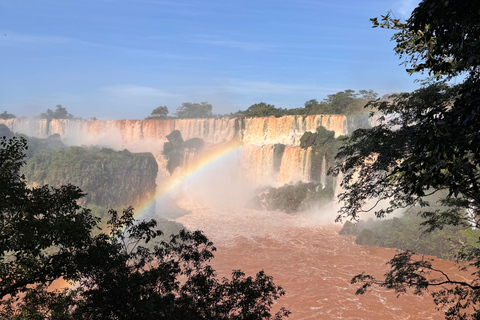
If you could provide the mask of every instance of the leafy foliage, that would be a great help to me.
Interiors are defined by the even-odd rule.
[[[281,110],[277,109],[274,105],[268,104],[264,102],[260,102],[252,105],[245,111],[243,113],[244,116],[249,117],[258,117],[277,116],[281,116]]]
[[[166,119],[169,112],[168,108],[165,106],[159,106],[152,111],[151,115],[146,118],[148,119]]]
[[[200,231],[192,232],[182,231],[168,241],[162,241],[149,246],[163,233],[156,228],[156,220],[136,222],[131,206],[120,214],[111,209],[107,231],[92,237],[92,229],[97,226],[98,220],[92,216],[90,210],[80,207],[76,202],[84,195],[78,187],[71,186],[27,188],[24,178],[20,173],[20,168],[24,163],[26,144],[25,138],[14,138],[8,141],[4,139],[0,142],[0,195],[3,199],[0,204],[0,316],[4,319],[220,319],[282,319],[290,313],[282,307],[275,315],[270,312],[274,301],[285,294],[282,288],[274,284],[273,279],[261,271],[254,277],[247,277],[239,270],[233,271],[231,280],[224,278],[218,280],[215,270],[207,263],[213,258],[214,246]],[[59,277],[72,282],[73,286],[60,291],[49,291],[48,286]]]
[[[178,118],[209,118],[213,117],[212,109],[212,105],[205,102],[197,103],[185,102],[181,106],[177,108],[175,115]]]
[[[0,119],[13,119],[17,117],[13,114],[11,114],[6,111],[2,112],[4,113],[0,113]]]
[[[55,111],[50,110],[52,109],[47,109],[46,113],[41,113],[39,116],[40,119],[49,119],[47,120],[56,119],[71,119],[75,117],[67,111],[66,108],[61,106],[62,105],[57,105]]]
[[[16,137],[9,140],[4,139],[0,140],[0,199],[0,260],[0,297],[13,296],[20,292],[25,291],[28,286],[36,283],[46,285],[61,277],[71,279],[77,275],[79,265],[82,260],[82,251],[89,244],[92,229],[97,225],[98,220],[91,215],[90,211],[80,207],[76,202],[84,195],[78,187],[67,185],[56,188],[45,186],[28,189],[19,168],[24,164],[24,151],[27,147],[26,139]]]
[[[476,246],[480,233],[478,230],[474,230],[470,228],[465,229],[463,226],[446,226],[441,230],[435,230],[431,232],[426,232],[426,228],[423,224],[425,219],[413,213],[409,213],[400,218],[396,218],[385,220],[376,220],[360,221],[354,225],[348,220],[340,232],[342,234],[349,234],[357,236],[355,242],[360,245],[367,245],[408,250],[420,254],[436,256],[443,259],[458,260],[458,251],[466,246]]]
[[[35,183],[39,185],[47,184],[57,186],[64,184],[68,182],[77,185],[88,194],[84,198],[85,203],[93,204],[104,207],[128,206],[130,204],[136,204],[149,194],[153,195],[155,191],[155,178],[158,170],[156,161],[150,153],[132,153],[126,150],[120,151],[104,148],[69,147],[46,153],[36,153],[28,160],[22,171],[29,183]],[[37,149],[43,149],[43,143],[39,139],[29,138],[29,142]],[[47,140],[49,146],[56,141]]]
[[[346,137],[342,136],[337,138],[334,137],[335,133],[326,129],[325,127],[319,126],[315,133],[306,131],[300,139],[300,148],[307,148],[312,147],[311,160],[311,175],[314,180],[319,180],[321,176],[325,176],[326,174],[325,170],[333,165],[335,156]],[[333,186],[334,180],[330,177],[325,177],[326,181],[321,181],[328,186]]]
[[[204,146],[204,141],[199,138],[194,138],[184,141],[181,134],[180,130],[173,130],[170,134],[166,136],[168,142],[164,142],[163,154],[167,160],[167,169],[171,175],[174,172],[175,168],[180,167],[184,165],[185,154],[188,152],[198,153]]]
[[[279,210],[289,213],[301,211],[309,209],[313,206],[321,205],[332,201],[334,196],[334,191],[332,187],[322,188],[321,184],[311,182],[307,183],[299,181],[294,185],[288,185],[288,184],[278,188],[268,187],[257,189],[257,194],[251,201],[250,206],[256,209],[271,211]]]
[[[352,121],[358,122],[357,118],[363,119],[370,112],[364,108],[369,101],[376,100],[379,95],[372,90],[359,90],[358,93],[353,90],[349,89],[347,90],[338,92],[327,96],[323,101],[319,102],[315,99],[311,99],[305,103],[303,108],[294,108],[290,109],[278,108],[273,105],[262,102],[251,105],[247,110],[243,111],[240,110],[229,115],[231,117],[263,117],[272,116],[279,117],[287,115],[303,115],[326,114],[345,114],[351,117]]]
[[[479,1],[424,0],[418,6],[407,21],[401,22],[390,14],[381,17],[381,23],[376,18],[372,19],[374,26],[397,30],[392,39],[396,42],[395,52],[403,58],[408,72],[426,72],[436,77],[425,83],[424,87],[413,92],[395,95],[393,102],[385,101],[371,103],[385,115],[378,127],[356,131],[338,154],[339,162],[333,170],[333,174],[344,173],[342,186],[346,190],[340,197],[345,203],[337,218],[347,217],[358,219],[360,212],[376,210],[376,215],[381,217],[397,209],[417,206],[425,208],[420,215],[424,217],[429,230],[441,229],[447,226],[473,225],[478,228],[480,211],[479,167],[480,153],[480,108],[480,32],[478,16],[480,12]],[[369,276],[357,276],[354,281],[365,281],[360,294],[374,283],[403,292],[410,287],[418,294],[430,287],[446,286],[435,294],[435,302],[446,309],[446,319],[478,319],[480,251],[474,247],[459,256],[473,260],[472,267],[477,269],[471,281],[456,281],[441,271],[433,268],[430,262],[417,260],[408,252],[396,256],[390,263],[391,269],[383,281],[375,281]],[[446,209],[430,210],[427,195],[446,192],[441,201]],[[365,205],[370,201],[389,203],[384,209],[369,208]],[[448,85],[445,81],[457,76],[464,80],[457,85]],[[441,275],[438,279],[427,277],[426,273]]]

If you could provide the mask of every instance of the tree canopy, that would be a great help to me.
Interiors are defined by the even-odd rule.
[[[85,195],[78,187],[70,185],[53,188],[46,186],[29,188],[19,170],[25,161],[26,139],[17,137],[8,140],[4,137],[0,142],[0,234],[0,318],[13,320],[28,319],[126,319],[226,319],[284,319],[290,312],[282,308],[274,315],[271,310],[273,302],[285,294],[284,290],[273,282],[273,278],[260,271],[255,277],[247,276],[239,270],[233,270],[231,279],[219,278],[208,262],[213,258],[214,246],[200,231],[191,232],[184,230],[167,241],[156,241],[163,233],[156,228],[156,220],[136,221],[133,208],[127,208],[120,214],[113,210],[109,210],[110,218],[105,231],[97,229],[99,220],[92,215],[91,211],[78,205],[77,201]],[[60,278],[70,281],[71,287],[53,291],[48,288],[51,283]]]
[[[6,111],[2,112],[4,113],[0,113],[0,119],[12,119],[17,117],[13,114],[11,114]]]
[[[212,109],[212,105],[206,102],[194,103],[186,102],[176,109],[175,116],[178,118],[208,118],[213,117]]]
[[[52,119],[71,119],[75,117],[67,111],[65,107],[60,106],[62,105],[57,105],[55,111],[50,110],[52,109],[47,109],[46,113],[41,113],[38,118],[51,120]]]
[[[169,112],[168,108],[165,106],[159,106],[152,111],[150,116],[147,117],[147,119],[166,119]]]
[[[397,30],[392,38],[396,43],[395,52],[401,57],[409,72],[426,72],[435,77],[425,82],[423,87],[413,92],[394,95],[392,101],[375,102],[371,104],[384,116],[380,118],[380,125],[370,129],[356,130],[337,156],[339,161],[331,173],[344,175],[342,185],[345,191],[340,197],[344,204],[337,219],[346,217],[357,219],[362,212],[373,210],[379,218],[398,209],[420,206],[425,209],[419,214],[426,219],[425,223],[430,231],[447,226],[472,225],[479,228],[480,202],[480,118],[480,21],[480,1],[424,0],[416,8],[409,19],[402,23],[390,13],[378,19],[372,19],[374,26]],[[390,261],[390,270],[384,279],[376,279],[365,274],[357,276],[354,281],[364,281],[360,294],[376,283],[401,293],[410,288],[419,294],[432,287],[444,286],[433,294],[439,307],[446,307],[446,319],[478,319],[480,315],[480,249],[476,247],[465,247],[458,257],[473,261],[472,267],[477,268],[471,281],[453,279],[435,269],[429,261],[416,261],[411,252],[400,254]],[[444,209],[431,210],[427,195],[445,193],[439,200]],[[463,81],[453,86],[447,81],[458,75]],[[370,202],[386,204],[382,208],[375,206],[369,207]]]
[[[51,188],[47,186],[28,188],[20,172],[20,168],[24,163],[26,140],[22,138],[13,138],[9,140],[4,139],[0,141],[0,195],[1,200],[0,205],[0,298],[26,290],[27,286],[34,284],[43,284],[48,285],[53,281],[61,277],[69,279],[77,274],[81,252],[90,242],[92,229],[97,225],[98,220],[91,215],[90,211],[82,208],[77,204],[77,200],[84,196],[80,188],[70,185],[62,186],[58,188]]]

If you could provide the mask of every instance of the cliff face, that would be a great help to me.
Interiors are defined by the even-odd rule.
[[[239,119],[222,118],[218,119],[186,119],[164,120],[79,120],[53,119],[49,121],[45,119],[30,119],[20,118],[4,120],[0,118],[0,124],[5,124],[10,130],[39,138],[45,138],[53,134],[58,134],[63,138],[89,141],[96,140],[100,142],[104,139],[109,143],[116,142],[127,144],[144,141],[166,142],[166,136],[174,130],[179,130],[185,140],[193,138],[201,138],[208,144],[216,144],[229,141],[236,138],[241,139],[244,143],[262,144],[283,143],[281,144],[298,146],[300,137],[307,131],[314,131],[320,124],[330,131],[334,131],[336,137],[346,134],[346,117],[342,115],[312,115],[310,116],[286,116],[278,118],[272,117],[266,117]]]
[[[311,149],[300,149],[300,137],[307,131],[314,132],[318,126],[324,126],[327,130],[334,131],[336,137],[346,134],[347,127],[345,115],[322,115],[300,116],[293,116],[235,119],[226,118],[216,119],[137,120],[72,120],[54,119],[50,121],[43,119],[16,119],[0,120],[0,124],[5,124],[10,130],[32,136],[42,138],[58,133],[66,142],[75,145],[98,145],[107,146],[118,149],[127,149],[134,152],[151,152],[155,157],[162,175],[166,174],[166,162],[161,153],[167,135],[174,130],[179,130],[184,139],[200,138],[204,141],[207,147],[224,143],[234,140],[243,142],[241,157],[241,165],[244,170],[244,174],[250,181],[259,182],[275,182],[283,184],[300,180],[307,181],[319,181],[326,172],[311,174]],[[326,164],[321,164],[320,168],[325,168]]]
[[[126,150],[122,151],[115,151],[111,149],[106,149],[75,147],[70,147],[46,153],[38,153],[28,160],[22,171],[28,182],[37,185],[45,185],[58,186],[69,183],[78,186],[87,194],[84,200],[86,204],[92,204],[107,208],[117,207],[136,206],[145,198],[154,196],[156,187],[155,180],[158,169],[156,161],[150,153],[132,153]]]

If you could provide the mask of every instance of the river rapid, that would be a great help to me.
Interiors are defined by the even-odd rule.
[[[212,264],[220,276],[229,277],[232,270],[239,269],[252,276],[262,268],[269,275],[273,276],[275,283],[282,286],[286,291],[286,295],[277,301],[276,308],[283,306],[292,312],[289,318],[298,320],[309,319],[444,319],[443,312],[436,310],[431,297],[428,293],[422,296],[407,294],[399,297],[393,292],[377,288],[364,295],[354,295],[358,285],[350,284],[350,278],[364,271],[379,277],[387,271],[386,262],[394,256],[396,250],[356,245],[352,236],[344,236],[337,234],[342,225],[332,223],[334,217],[320,212],[288,215],[282,212],[269,212],[250,210],[200,206],[190,202],[183,202],[179,205],[191,213],[176,219],[190,230],[203,230],[217,248]],[[458,270],[454,263],[443,260],[437,260],[434,265],[454,273]]]

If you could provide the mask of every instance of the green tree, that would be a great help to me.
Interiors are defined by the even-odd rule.
[[[284,294],[283,289],[273,283],[272,279],[262,271],[257,274],[255,278],[247,277],[240,271],[233,271],[231,280],[217,278],[215,270],[207,263],[213,258],[214,246],[200,231],[192,232],[182,231],[168,242],[164,241],[152,247],[146,243],[162,234],[159,230],[155,230],[155,221],[135,223],[131,209],[118,216],[114,210],[109,224],[111,229],[109,236],[101,235],[91,249],[91,253],[99,263],[80,281],[82,288],[81,294],[84,298],[72,314],[77,318],[86,319],[215,319],[273,319],[270,309],[274,301]],[[280,319],[290,313],[282,308],[274,319]]]
[[[165,106],[159,106],[152,111],[151,114],[147,119],[166,119],[169,112],[168,108]]]
[[[26,139],[14,138],[0,142],[0,229],[0,318],[5,319],[160,319],[282,319],[290,313],[283,308],[274,315],[270,311],[275,300],[284,295],[284,290],[273,283],[273,279],[261,271],[254,277],[247,277],[240,271],[233,271],[231,280],[217,278],[215,271],[208,263],[213,257],[214,246],[200,231],[192,232],[183,231],[169,240],[152,244],[152,240],[162,235],[154,220],[138,222],[133,217],[133,208],[128,208],[120,215],[111,209],[107,231],[93,236],[91,231],[98,226],[98,219],[94,218],[89,210],[80,207],[76,202],[84,195],[79,188],[70,185],[57,188],[42,187],[28,188],[23,176],[19,173],[25,157]],[[73,282],[73,287],[53,292],[48,290],[48,286],[59,277]]]
[[[4,111],[4,112],[0,114],[0,119],[12,119],[17,117],[13,114],[11,114],[6,111]]]
[[[13,296],[26,290],[27,286],[37,283],[47,285],[61,277],[69,279],[77,275],[81,253],[91,240],[91,231],[97,224],[98,220],[91,215],[90,211],[80,207],[76,202],[84,195],[79,188],[71,185],[62,186],[58,188],[51,188],[47,186],[28,188],[23,177],[19,172],[24,162],[26,143],[25,139],[15,137],[9,140],[3,138],[0,142],[0,193],[0,257],[0,299],[9,295]]]
[[[194,103],[187,102],[182,104],[182,106],[178,107],[175,114],[176,118],[208,118],[213,117],[212,109],[212,105],[207,103],[208,102]]]
[[[38,118],[51,120],[52,119],[71,119],[75,117],[67,111],[65,107],[60,106],[62,105],[57,105],[55,111],[50,110],[52,109],[47,109],[46,113],[41,113]]]
[[[418,6],[407,21],[403,22],[389,14],[372,20],[374,26],[397,30],[392,38],[396,43],[395,52],[401,57],[409,72],[427,72],[434,77],[421,88],[413,92],[394,95],[393,101],[376,102],[372,103],[384,116],[380,125],[374,128],[357,130],[336,157],[341,161],[332,169],[333,174],[344,173],[342,185],[345,191],[339,198],[345,202],[337,218],[347,217],[357,219],[361,212],[375,210],[377,216],[382,217],[397,209],[419,206],[425,209],[419,214],[426,219],[425,225],[431,230],[442,228],[448,225],[472,225],[479,228],[480,202],[480,108],[480,24],[478,18],[480,11],[480,2],[471,0],[424,0]],[[363,285],[357,293],[364,293],[371,285],[379,285],[402,293],[411,287],[418,295],[430,288],[440,288],[434,292],[435,303],[446,310],[446,319],[480,319],[480,249],[476,247],[466,247],[459,253],[459,257],[472,261],[471,267],[475,268],[472,280],[455,279],[434,268],[429,260],[415,260],[411,252],[400,253],[389,262],[390,270],[382,280],[363,274],[354,278],[352,282],[363,281]],[[430,210],[427,195],[446,192],[440,201],[446,210]],[[368,200],[387,204],[386,208],[366,207]],[[453,86],[445,82],[459,75],[463,82]]]
[[[274,116],[279,115],[279,109],[278,109],[273,105],[262,102],[251,105],[245,112],[244,111],[245,116],[252,117],[261,117]]]

